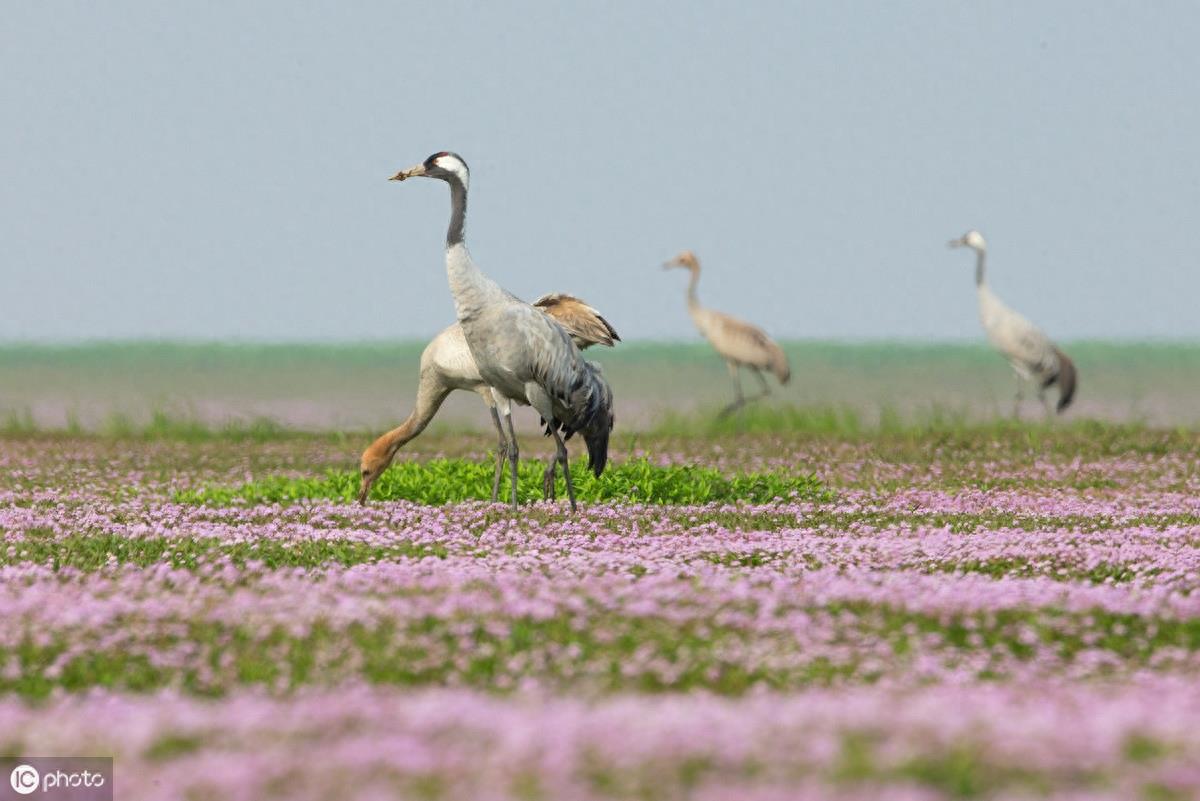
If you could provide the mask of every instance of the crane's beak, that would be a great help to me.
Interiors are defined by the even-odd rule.
[[[426,170],[424,164],[419,164],[405,170],[401,170],[389,179],[393,181],[403,181],[409,178],[414,177],[422,176],[426,174]]]
[[[357,500],[360,505],[366,505],[372,488],[382,471],[372,472],[360,473],[360,488],[357,496]]]
[[[662,268],[664,270],[668,270],[674,268],[683,266],[681,262],[677,259],[673,259],[663,263]]]
[[[951,239],[947,244],[947,248],[956,248],[960,247],[965,246],[965,238]]]

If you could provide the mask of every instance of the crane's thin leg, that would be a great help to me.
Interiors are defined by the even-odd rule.
[[[771,391],[769,386],[760,369],[756,367],[752,368],[752,374],[756,377],[761,387],[761,393],[748,399],[748,401],[757,401],[770,395]]]
[[[500,483],[507,452],[507,442],[496,407],[490,406],[491,417],[498,435],[498,443],[491,497],[493,503],[497,503]]]
[[[557,457],[550,460],[545,470],[543,480],[543,500],[554,501],[556,494],[555,482],[557,463]]]
[[[1046,394],[1046,387],[1039,384],[1038,393],[1038,398],[1042,405],[1044,410],[1045,416],[1047,420],[1052,420],[1054,416],[1052,409]]]
[[[1013,419],[1020,420],[1020,409],[1023,398],[1023,381],[1020,375],[1016,374],[1016,391],[1014,400],[1013,415]]]
[[[718,419],[724,418],[744,405],[746,401],[745,400],[740,380],[740,374],[738,365],[732,362],[728,362],[727,365],[735,386],[735,400],[723,409],[718,415]]]
[[[553,432],[557,450],[556,461],[562,465],[568,496],[572,512],[576,512],[576,503],[569,466],[569,455],[565,443],[556,428]]]
[[[518,510],[518,475],[519,449],[511,415],[511,409],[507,409],[505,415],[505,419],[509,436],[509,442],[507,452],[510,467],[511,483],[511,504],[514,512]]]

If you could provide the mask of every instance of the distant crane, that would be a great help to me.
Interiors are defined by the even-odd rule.
[[[567,332],[549,316],[507,292],[475,266],[466,247],[464,233],[470,169],[459,155],[445,151],[433,154],[422,163],[397,173],[391,180],[403,181],[413,177],[437,178],[450,185],[451,215],[446,237],[445,261],[450,288],[466,343],[484,382],[490,387],[507,427],[506,453],[510,463],[512,509],[518,509],[517,493],[519,449],[511,417],[511,402],[531,405],[538,411],[556,444],[556,460],[562,466],[571,507],[574,512],[576,504],[564,439],[579,431],[587,445],[590,468],[598,478],[606,465],[609,438],[614,420],[612,391],[597,366],[585,360]],[[550,495],[554,491],[549,469],[542,489]]]
[[[402,424],[378,437],[361,456],[359,502],[365,504],[374,483],[390,465],[401,448],[420,434],[436,414],[445,398],[454,390],[468,390],[478,393],[488,407],[499,438],[492,491],[492,501],[497,501],[502,470],[506,457],[506,441],[491,388],[484,383],[468,347],[461,325],[456,322],[437,335],[427,346],[421,356],[417,398],[412,412]],[[551,293],[539,298],[532,304],[559,322],[581,350],[596,344],[611,346],[620,339],[616,331],[600,313],[579,299],[565,293]],[[548,483],[552,489],[557,462],[552,460],[547,469]]]
[[[773,373],[782,385],[786,385],[790,377],[790,367],[786,356],[777,343],[758,327],[721,312],[703,307],[699,304],[696,293],[700,270],[699,261],[692,251],[686,250],[664,264],[664,269],[678,267],[688,269],[691,275],[687,291],[688,310],[697,329],[725,360],[735,386],[735,400],[721,411],[719,416],[723,417],[752,401],[758,400],[770,394],[770,389],[761,371],[765,369]],[[743,393],[739,368],[743,366],[749,368],[761,384],[761,393],[746,399]]]
[[[1056,410],[1060,413],[1071,404],[1077,388],[1077,371],[1071,359],[1051,342],[1048,336],[1026,318],[1003,303],[991,290],[985,276],[987,245],[979,231],[971,230],[958,239],[951,240],[947,245],[952,248],[967,247],[976,252],[976,283],[980,318],[990,343],[1008,360],[1016,375],[1016,393],[1014,403],[1014,417],[1019,417],[1025,381],[1036,382],[1038,398],[1050,414],[1044,391],[1052,385],[1058,385],[1059,395]]]

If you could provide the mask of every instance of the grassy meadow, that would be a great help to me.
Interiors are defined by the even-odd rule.
[[[629,345],[601,355],[620,404],[608,471],[597,480],[576,467],[579,512],[540,499],[541,469],[553,449],[522,411],[521,512],[489,501],[495,442],[472,396],[403,450],[366,505],[355,503],[358,455],[376,431],[408,414],[418,347],[107,345],[0,349],[0,667],[0,755],[89,754],[114,756],[121,799],[374,799],[568,801],[948,801],[952,800],[1181,801],[1200,795],[1200,439],[1192,415],[1200,347],[1074,344],[1082,378],[1079,408],[1048,422],[1031,401],[1023,421],[1008,418],[1012,387],[1006,364],[978,346],[837,345],[793,344],[794,384],[733,419],[714,418],[728,391],[724,367],[702,346]]]

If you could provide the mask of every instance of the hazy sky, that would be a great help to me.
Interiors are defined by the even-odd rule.
[[[752,320],[781,337],[978,338],[970,254],[946,250],[946,240],[976,226],[991,242],[991,284],[1001,296],[1058,337],[1200,337],[1200,46],[1200,3],[996,2],[684,3],[61,3],[5,3],[0,35],[0,339],[169,338],[305,340],[428,337],[454,318],[441,259],[449,193],[439,182],[387,183],[386,177],[440,149],[458,150],[473,168],[468,240],[477,263],[509,289],[527,298],[553,289],[576,292],[604,311],[625,338],[695,336],[682,301],[686,275],[658,267],[683,247],[695,249],[704,264],[701,301]]]

